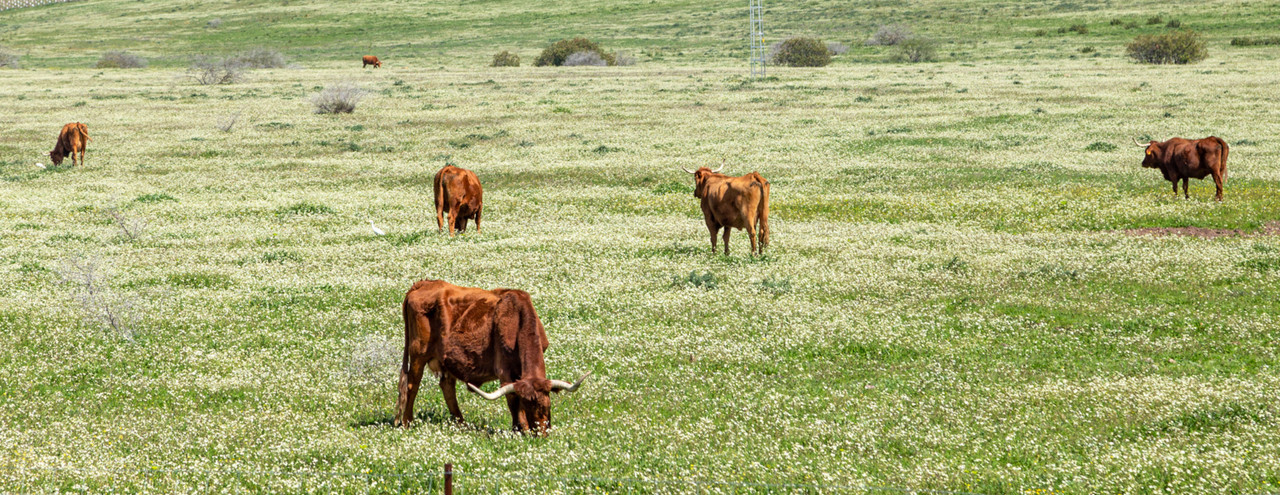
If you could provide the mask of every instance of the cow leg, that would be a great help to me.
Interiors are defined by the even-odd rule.
[[[732,228],[728,226],[724,226],[723,235],[724,251],[724,255],[727,256],[729,255],[729,247],[730,235]]]
[[[1223,174],[1218,172],[1213,172],[1213,179],[1215,183],[1216,189],[1216,193],[1215,200],[1219,202],[1223,200],[1223,187],[1224,179]]]
[[[455,227],[457,222],[458,216],[458,209],[456,205],[450,207],[448,212],[449,218],[449,235],[454,237],[455,233]]]
[[[1189,178],[1185,177],[1182,180],[1183,191],[1185,199],[1189,199]],[[1176,195],[1176,190],[1175,193]]]
[[[480,223],[481,221],[481,210],[477,210],[474,218],[476,227],[476,233],[479,234],[481,233]]]
[[[456,422],[460,424],[465,423],[463,416],[456,399],[456,379],[447,373],[442,373],[440,380],[440,385],[445,401],[450,413]]]
[[[755,225],[755,219],[749,219],[746,229],[751,245],[751,255],[756,255],[758,250],[758,246],[757,241]]]
[[[716,253],[717,243],[717,235],[720,227],[713,222],[709,220],[706,223],[708,229],[710,233],[711,248],[711,252],[713,255]]]
[[[512,417],[512,427],[513,431],[518,432],[527,431],[529,428],[527,420],[521,407],[520,408],[519,398],[513,395],[507,395],[506,398],[508,407]]]
[[[395,424],[407,428],[413,420],[413,408],[420,386],[423,370],[426,360],[424,355],[406,352],[403,359],[399,387],[399,399],[397,404]]]
[[[1175,197],[1175,199],[1178,192],[1178,180],[1176,179],[1172,181],[1172,187]]]

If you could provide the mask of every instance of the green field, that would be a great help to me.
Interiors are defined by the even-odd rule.
[[[1229,47],[1232,36],[1274,36],[1280,5],[1260,1],[1170,2],[801,1],[767,6],[768,37],[809,33],[851,48],[822,69],[769,68],[768,79],[746,79],[746,2],[377,2],[100,0],[0,12],[0,46],[22,55],[20,68],[0,71],[0,492],[438,492],[438,471],[454,462],[464,493],[881,493],[876,487],[990,493],[1263,493],[1280,491],[1280,129],[1280,46]],[[459,394],[470,428],[453,427],[435,383],[425,378],[414,429],[391,427],[403,335],[399,303],[410,285],[421,278],[530,291],[552,344],[545,357],[553,379],[595,373],[582,391],[553,398],[550,437],[512,435],[506,406]],[[712,254],[686,167],[723,164],[735,175],[757,170],[772,182],[771,244],[766,257],[749,257],[745,232],[734,232],[731,257]],[[1128,140],[1214,135],[1231,144],[1225,202],[1215,203],[1211,181],[1192,181],[1190,200],[1181,200]],[[430,179],[447,162],[476,171],[485,187],[484,231],[451,238],[436,232]],[[1210,58],[1188,66],[1139,66],[1123,58],[1126,40],[1169,29],[1146,21],[1155,14],[1204,33]],[[251,70],[243,83],[203,87],[182,76],[190,56],[231,54],[257,46],[283,51],[293,68]],[[579,34],[638,58],[634,67],[528,67],[547,42]],[[941,42],[938,63],[886,63],[890,48],[862,46],[878,24],[903,22]],[[87,166],[42,168],[60,125],[76,120],[90,127]],[[370,92],[350,116],[313,114],[311,96],[341,80]],[[126,49],[151,59],[147,69],[92,69],[103,50]],[[95,266],[94,287],[123,324],[113,328],[70,276]],[[520,53],[525,67],[496,69],[486,64],[501,49]],[[1176,235],[1180,227],[1238,230],[1239,236]],[[360,69],[364,53],[382,56],[384,69]],[[1086,22],[1088,34],[1056,32]]]

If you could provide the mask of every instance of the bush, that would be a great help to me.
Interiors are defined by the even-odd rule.
[[[1180,20],[1175,19],[1171,19],[1166,25],[1166,27],[1171,28],[1177,29],[1182,27],[1182,24]]]
[[[619,53],[615,55],[616,65],[621,66],[630,66],[635,65],[636,61],[635,57],[627,53]]]
[[[1280,37],[1267,37],[1261,38],[1240,37],[1236,38],[1233,38],[1230,43],[1233,46],[1251,46],[1274,45],[1280,45]]]
[[[208,21],[206,27],[210,29],[216,29],[220,27],[223,21],[219,18],[215,18]]]
[[[600,56],[608,65],[616,65],[616,60],[613,54],[604,52],[596,43],[584,38],[579,37],[571,40],[565,39],[560,40],[547,47],[535,60],[534,66],[558,66],[563,65],[566,58],[573,54],[581,52],[593,52]]]
[[[1086,47],[1082,47],[1079,51],[1084,54],[1094,53],[1096,51],[1095,47],[1091,46],[1084,46]]]
[[[1137,62],[1157,64],[1186,64],[1195,62],[1205,59],[1207,55],[1205,43],[1199,34],[1189,29],[1175,32],[1155,35],[1141,35],[1127,45],[1127,54]]]
[[[1044,29],[1038,29],[1032,34],[1037,37],[1042,37],[1047,36],[1048,32]]]
[[[892,24],[890,25],[882,25],[877,30],[865,43],[866,45],[879,46],[894,46],[912,37],[913,33],[910,27],[902,24]]]
[[[0,67],[16,69],[19,68],[19,55],[8,50],[0,46]]]
[[[1131,29],[1135,29],[1139,27],[1138,23],[1134,21],[1132,21],[1124,25],[1124,27],[1127,30]]]
[[[561,65],[566,66],[605,66],[610,65],[597,52],[589,51],[572,53],[565,58]]]
[[[1115,26],[1123,25],[1124,21],[1118,18],[1114,18],[1110,21],[1110,25]]]
[[[492,67],[518,67],[520,64],[520,59],[518,55],[505,50],[498,53],[493,56]]]
[[[831,55],[826,45],[816,38],[800,37],[793,37],[770,46],[769,60],[774,64],[793,67],[820,67],[828,65],[831,59]]]
[[[328,85],[324,90],[312,98],[312,102],[315,107],[315,112],[321,114],[352,113],[361,99],[365,96],[366,92],[362,90],[352,83],[345,82]]]
[[[147,65],[147,60],[137,55],[124,51],[109,51],[102,55],[95,65],[96,68],[145,68]]]
[[[1152,25],[1160,24],[1164,22],[1161,16],[1157,15],[1152,17],[1147,20],[1147,24]]]
[[[244,67],[240,62],[230,58],[222,59],[200,56],[194,59],[186,74],[201,85],[211,85],[230,84],[242,81],[244,76]]]
[[[849,48],[842,43],[838,42],[827,42],[827,48],[832,56],[837,56],[842,55],[847,52]]]
[[[233,60],[248,68],[281,68],[286,67],[287,62],[284,56],[278,51],[259,47],[255,48],[232,57]]]
[[[899,44],[895,52],[891,57],[891,60],[897,62],[909,62],[913,63],[922,62],[930,62],[936,60],[936,43],[932,40],[928,38],[918,36],[914,36]]]
[[[1067,30],[1073,32],[1080,34],[1087,34],[1088,30],[1087,25],[1083,24],[1072,24]]]

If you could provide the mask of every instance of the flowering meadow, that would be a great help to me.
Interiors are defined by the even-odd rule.
[[[488,46],[467,66],[385,60],[381,70],[307,54],[291,68],[253,70],[238,84],[200,86],[163,59],[144,69],[88,69],[32,45],[33,61],[0,77],[0,492],[418,493],[439,490],[444,463],[454,463],[460,493],[879,493],[881,488],[1017,494],[1267,493],[1280,491],[1280,114],[1280,65],[1273,49],[1232,49],[1218,36],[1210,60],[1191,66],[1136,66],[1112,46],[1101,56],[1019,56],[1015,41],[997,40],[998,55],[915,64],[840,61],[826,69],[769,69],[769,78],[750,80],[742,60],[642,60],[632,67],[487,67]],[[529,291],[549,337],[548,374],[567,381],[593,371],[583,390],[552,397],[552,433],[544,439],[512,434],[506,405],[458,392],[467,427],[453,426],[435,383],[425,378],[413,429],[391,426],[403,335],[400,301],[411,283],[422,278]],[[750,257],[744,231],[733,233],[730,256],[713,253],[686,167],[721,166],[734,175],[758,171],[772,182],[771,241],[764,257]],[[1179,198],[1130,141],[1219,135],[1231,145],[1224,203],[1214,202],[1212,181],[1192,181],[1190,201]],[[447,163],[474,170],[486,188],[482,229],[450,237],[436,232],[431,177]],[[50,164],[46,156],[62,123],[86,122],[91,138],[85,167]],[[353,114],[316,115],[310,99],[339,81],[366,92]],[[10,40],[37,39],[45,25],[19,13]],[[1221,235],[1180,235],[1179,227],[1216,228]],[[54,8],[104,8],[81,1]]]

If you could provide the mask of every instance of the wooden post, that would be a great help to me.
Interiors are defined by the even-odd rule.
[[[453,495],[453,467],[452,463],[446,463],[444,473],[444,495]]]

